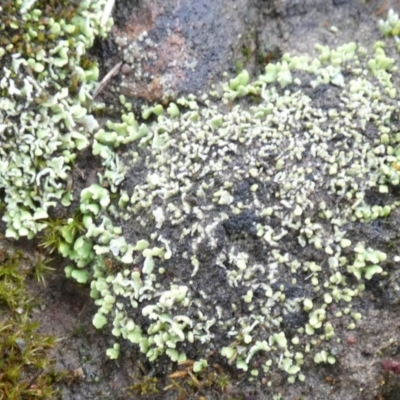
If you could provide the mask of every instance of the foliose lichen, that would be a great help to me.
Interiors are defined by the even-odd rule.
[[[199,103],[194,95],[178,99],[165,111],[160,104],[143,110],[143,119],[155,118],[139,136],[137,122],[132,142],[117,160],[128,181],[120,184],[121,201],[91,220],[100,230],[94,236],[96,259],[91,294],[99,308],[96,317],[112,325],[114,335],[138,345],[151,361],[166,353],[174,362],[186,359],[185,349],[194,349],[197,342],[219,352],[232,364],[256,377],[252,363],[255,358],[264,360],[261,370],[266,373],[277,368],[287,373],[289,382],[306,379],[301,369],[308,352],[316,363],[336,363],[339,339],[334,332],[338,321],[353,330],[362,316],[356,309],[357,299],[363,296],[365,281],[384,273],[385,252],[350,237],[351,224],[385,218],[399,205],[395,199],[385,205],[368,203],[368,192],[386,193],[398,183],[396,149],[399,138],[394,119],[396,91],[390,77],[396,70],[394,60],[386,55],[384,43],[378,43],[372,54],[352,42],[334,49],[318,45],[319,57],[283,55],[281,62],[268,65],[265,73],[252,83],[246,71],[223,86],[221,95],[216,90],[202,96]],[[111,150],[117,133],[110,130],[97,137],[100,144]],[[121,270],[111,275],[104,265],[104,254],[119,261]],[[226,105],[250,95],[258,100],[234,105],[229,109]],[[321,91],[332,99],[329,105],[319,106]],[[129,183],[130,174],[136,175],[136,181]],[[364,134],[367,128],[374,132],[369,137]]]
[[[87,0],[74,4],[70,2],[52,2],[46,8],[46,2],[30,1],[8,2],[0,7],[1,19],[0,31],[2,36],[0,55],[2,66],[0,85],[0,186],[5,192],[6,211],[3,220],[7,222],[6,236],[12,238],[26,237],[32,238],[45,227],[49,209],[60,203],[64,206],[71,205],[72,195],[68,181],[71,168],[78,152],[89,146],[89,136],[98,126],[97,122],[90,114],[91,92],[97,84],[98,66],[87,58],[86,50],[93,45],[94,38],[99,35],[105,35],[111,25],[111,21],[104,25],[99,24],[105,2]]]
[[[197,348],[217,351],[231,364],[253,376],[284,370],[290,383],[307,379],[301,368],[306,361],[333,364],[338,360],[340,339],[335,332],[340,325],[354,330],[362,316],[357,307],[368,280],[385,276],[386,253],[374,242],[353,237],[353,226],[387,218],[400,203],[390,192],[400,183],[400,135],[395,117],[399,106],[393,76],[398,70],[388,42],[377,42],[371,51],[351,42],[334,49],[317,44],[318,57],[283,55],[280,62],[268,64],[265,72],[252,82],[246,70],[224,85],[198,97],[191,95],[177,99],[166,108],[159,104],[143,109],[141,124],[131,110],[131,102],[121,96],[121,120],[108,121],[101,129],[89,112],[90,92],[95,86],[98,73],[94,64],[87,70],[80,63],[95,34],[105,34],[107,29],[98,24],[105,1],[86,1],[76,9],[72,20],[50,27],[57,41],[34,60],[5,46],[0,119],[0,138],[4,145],[0,150],[0,186],[5,190],[7,237],[33,236],[45,226],[49,208],[59,202],[68,207],[72,195],[67,188],[68,172],[77,152],[89,145],[88,132],[94,132],[91,148],[104,167],[98,182],[84,189],[79,196],[84,231],[71,236],[66,228],[58,251],[75,262],[66,268],[66,274],[82,282],[90,281],[91,295],[99,309],[93,319],[95,328],[109,327],[117,342],[106,354],[117,359],[121,340],[137,345],[151,362],[164,354],[178,362],[185,360],[189,352],[198,358],[196,369],[201,370],[207,362]],[[27,2],[18,9],[27,20],[43,24],[40,10],[33,9],[33,2]],[[390,12],[387,21],[379,23],[384,35],[397,36],[398,17]],[[79,80],[75,98],[63,84],[68,77]],[[385,201],[371,202],[377,196],[385,196]],[[19,67],[31,73],[18,75]]]

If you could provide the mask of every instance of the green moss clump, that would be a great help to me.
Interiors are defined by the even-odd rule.
[[[24,270],[21,266],[21,255],[17,253],[10,255],[1,252],[0,257],[0,399],[14,400],[27,399],[45,399],[52,398],[55,394],[52,384],[56,378],[52,368],[52,362],[47,353],[53,346],[56,338],[38,333],[38,323],[31,320],[30,315],[33,302],[27,291],[26,284],[26,277],[30,270]]]

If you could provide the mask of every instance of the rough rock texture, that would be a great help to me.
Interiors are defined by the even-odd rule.
[[[397,1],[325,1],[321,0],[299,1],[261,1],[249,0],[192,2],[188,0],[162,1],[117,1],[114,14],[116,24],[109,38],[98,47],[105,73],[120,60],[124,63],[111,91],[151,102],[167,101],[179,94],[206,91],[212,83],[220,81],[224,71],[234,74],[244,66],[255,77],[269,61],[276,60],[285,52],[296,54],[313,53],[315,43],[335,45],[352,40],[365,44],[373,42],[379,33],[375,21],[384,16],[390,8],[396,9]],[[337,33],[330,30],[331,26],[338,27]]]
[[[182,93],[206,91],[212,83],[220,80],[223,71],[235,73],[238,60],[255,75],[271,60],[277,59],[284,52],[313,54],[315,42],[333,46],[353,40],[369,46],[380,36],[375,23],[378,17],[385,17],[387,9],[398,6],[398,2],[367,1],[251,1],[239,0],[234,2],[222,1],[117,1],[114,13],[116,24],[109,39],[97,44],[96,51],[102,66],[103,75],[119,61],[124,61],[120,72],[101,95],[109,103],[115,102],[117,93],[139,100],[167,102]],[[398,330],[400,325],[399,295],[387,288],[399,278],[398,270],[393,269],[389,280],[382,282],[372,280],[367,290],[368,297],[360,303],[364,318],[355,332],[343,334],[340,349],[342,355],[339,362],[333,366],[320,366],[313,372],[308,371],[307,382],[290,386],[283,379],[278,391],[284,399],[326,399],[371,400],[379,398],[395,400],[399,389],[398,377],[390,372],[383,372],[379,363],[385,358],[399,358]],[[171,366],[161,361],[154,366],[146,363],[142,369],[131,361],[140,356],[127,345],[123,347],[121,358],[117,363],[105,360],[104,351],[113,341],[96,332],[90,322],[92,311],[91,300],[80,294],[83,289],[58,276],[46,290],[47,312],[41,316],[44,330],[52,326],[56,334],[69,338],[60,343],[56,356],[62,366],[72,370],[82,367],[86,377],[63,387],[61,399],[100,399],[137,398],[125,393],[123,389],[130,384],[129,374],[154,374],[159,377]],[[396,247],[399,234],[397,228],[400,216],[397,212],[392,215],[389,228],[373,225],[354,228],[354,235],[379,241],[387,235]],[[231,389],[232,398],[265,398],[266,389],[259,383],[250,384],[235,372],[232,380],[237,379],[240,388]],[[177,392],[167,391],[163,398],[178,398]],[[207,398],[218,398],[218,394],[205,392],[199,393]],[[321,103],[330,101],[321,95]],[[339,31],[330,30],[335,25]]]
[[[145,1],[139,2],[117,2],[115,10],[116,25],[113,30],[109,40],[114,57],[105,60],[108,67],[120,60],[124,62],[116,89],[123,94],[152,102],[170,98],[179,93],[196,92],[207,89],[212,81],[224,71],[228,69],[234,70],[235,61],[242,58],[241,52],[244,47],[247,53],[254,53],[258,11],[257,2],[253,1],[175,1]],[[107,52],[108,47],[104,45],[104,51]]]

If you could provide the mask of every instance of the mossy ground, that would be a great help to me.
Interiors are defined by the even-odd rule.
[[[0,255],[0,399],[8,400],[50,398],[56,394],[52,384],[57,380],[53,367],[54,362],[49,355],[50,349],[55,345],[56,337],[43,334],[38,332],[39,325],[32,317],[34,307],[37,306],[37,301],[27,290],[27,281],[35,275],[39,281],[43,282],[44,265],[43,260],[39,260],[39,269],[23,260],[22,252],[5,250],[1,244]]]

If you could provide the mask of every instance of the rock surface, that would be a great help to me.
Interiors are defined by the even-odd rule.
[[[117,0],[114,12],[116,24],[109,39],[97,43],[94,52],[99,58],[103,75],[118,62],[123,61],[120,73],[112,80],[101,95],[107,103],[115,104],[120,93],[140,104],[144,101],[168,103],[180,94],[206,92],[212,84],[221,80],[223,72],[233,75],[243,66],[256,77],[268,62],[279,59],[282,53],[313,54],[315,42],[334,46],[351,41],[370,46],[379,36],[376,20],[386,16],[387,9],[398,6],[397,2],[325,0],[304,1],[292,0],[282,1],[212,0],[131,1]],[[363,319],[355,332],[342,334],[340,361],[333,366],[322,366],[309,371],[305,384],[288,385],[283,378],[276,392],[282,399],[295,400],[344,399],[349,400],[398,399],[399,380],[393,373],[382,371],[380,363],[383,359],[399,357],[398,331],[400,324],[399,295],[389,288],[399,278],[400,274],[394,269],[388,281],[372,282],[367,289],[368,296],[358,306],[363,309]],[[160,361],[154,366],[144,361],[140,364],[132,361],[141,356],[127,345],[123,347],[122,356],[117,363],[105,360],[104,352],[113,342],[111,338],[100,334],[90,325],[94,309],[89,298],[82,294],[82,289],[63,277],[55,277],[44,294],[48,304],[46,313],[40,314],[43,330],[69,339],[60,342],[56,356],[61,368],[75,370],[82,368],[84,377],[79,374],[77,381],[62,387],[62,399],[108,399],[145,398],[125,391],[126,387],[131,385],[131,377],[156,376],[162,381],[164,371],[171,371],[171,364]],[[190,397],[262,399],[270,392],[259,382],[248,383],[238,372],[232,372],[232,389],[224,395],[205,390],[190,393]],[[398,244],[399,233],[397,227],[400,216],[398,211],[391,216],[390,227],[370,225],[352,233],[356,236],[384,242],[387,235],[394,247]],[[179,391],[168,390],[162,394],[163,398],[179,399]],[[330,102],[322,94],[319,102]],[[157,394],[150,398],[158,399],[161,395]]]

